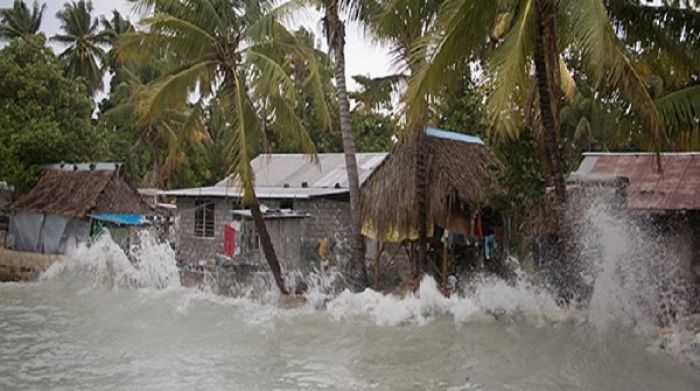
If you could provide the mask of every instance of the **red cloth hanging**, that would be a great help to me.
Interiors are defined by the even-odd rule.
[[[474,220],[473,229],[473,235],[481,240],[482,238],[483,240],[483,231],[481,218],[481,214],[477,213]]]
[[[234,227],[229,224],[225,224],[223,228],[223,242],[224,252],[227,256],[232,257],[235,251],[236,237],[236,231]]]

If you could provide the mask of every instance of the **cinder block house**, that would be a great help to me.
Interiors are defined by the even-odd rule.
[[[344,155],[339,153],[318,154],[316,163],[305,154],[278,154],[260,155],[251,162],[255,175],[255,191],[263,210],[274,245],[284,267],[290,268],[303,267],[302,260],[309,260],[317,257],[330,258],[348,251],[347,237],[350,221],[349,193]],[[176,256],[179,263],[186,265],[201,264],[218,260],[234,263],[264,263],[264,259],[258,244],[254,228],[241,201],[241,189],[236,179],[230,176],[212,186],[168,191],[167,195],[176,198],[179,223]],[[385,158],[387,153],[360,153],[356,155],[361,183]],[[235,238],[233,245],[226,246],[226,225],[233,228]]]

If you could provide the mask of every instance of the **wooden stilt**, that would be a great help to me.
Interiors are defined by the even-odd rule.
[[[378,240],[377,239],[375,251],[374,266],[373,270],[374,274],[373,278],[374,282],[373,286],[375,290],[379,290],[379,281],[380,267],[381,255],[384,249],[384,243]]]
[[[441,279],[443,287],[447,287],[448,265],[448,251],[449,253],[448,247],[446,242],[443,247],[443,254],[441,275]]]

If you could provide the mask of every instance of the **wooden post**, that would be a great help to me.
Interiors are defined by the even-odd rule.
[[[383,244],[378,238],[377,240],[375,250],[375,254],[373,271],[374,277],[373,275],[373,280],[374,284],[373,285],[375,290],[379,291],[379,281],[380,265],[381,255],[383,251]]]
[[[444,247],[443,254],[441,276],[443,288],[447,286],[448,266],[448,247],[446,242],[443,247]]]

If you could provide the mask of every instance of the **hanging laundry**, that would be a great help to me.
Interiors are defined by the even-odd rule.
[[[332,243],[331,245],[331,240],[328,238],[323,238],[319,243],[317,246],[317,252],[318,256],[322,259],[326,259],[330,253],[331,251]]]
[[[490,260],[493,254],[493,252],[495,244],[495,235],[493,234],[489,234],[484,237],[484,255],[486,260]]]
[[[477,213],[474,220],[473,229],[473,236],[477,237],[480,240],[482,240],[484,236],[483,233],[482,224],[481,213]]]
[[[226,256],[232,257],[236,249],[236,230],[232,224],[225,224],[223,228],[223,242],[224,252]]]

